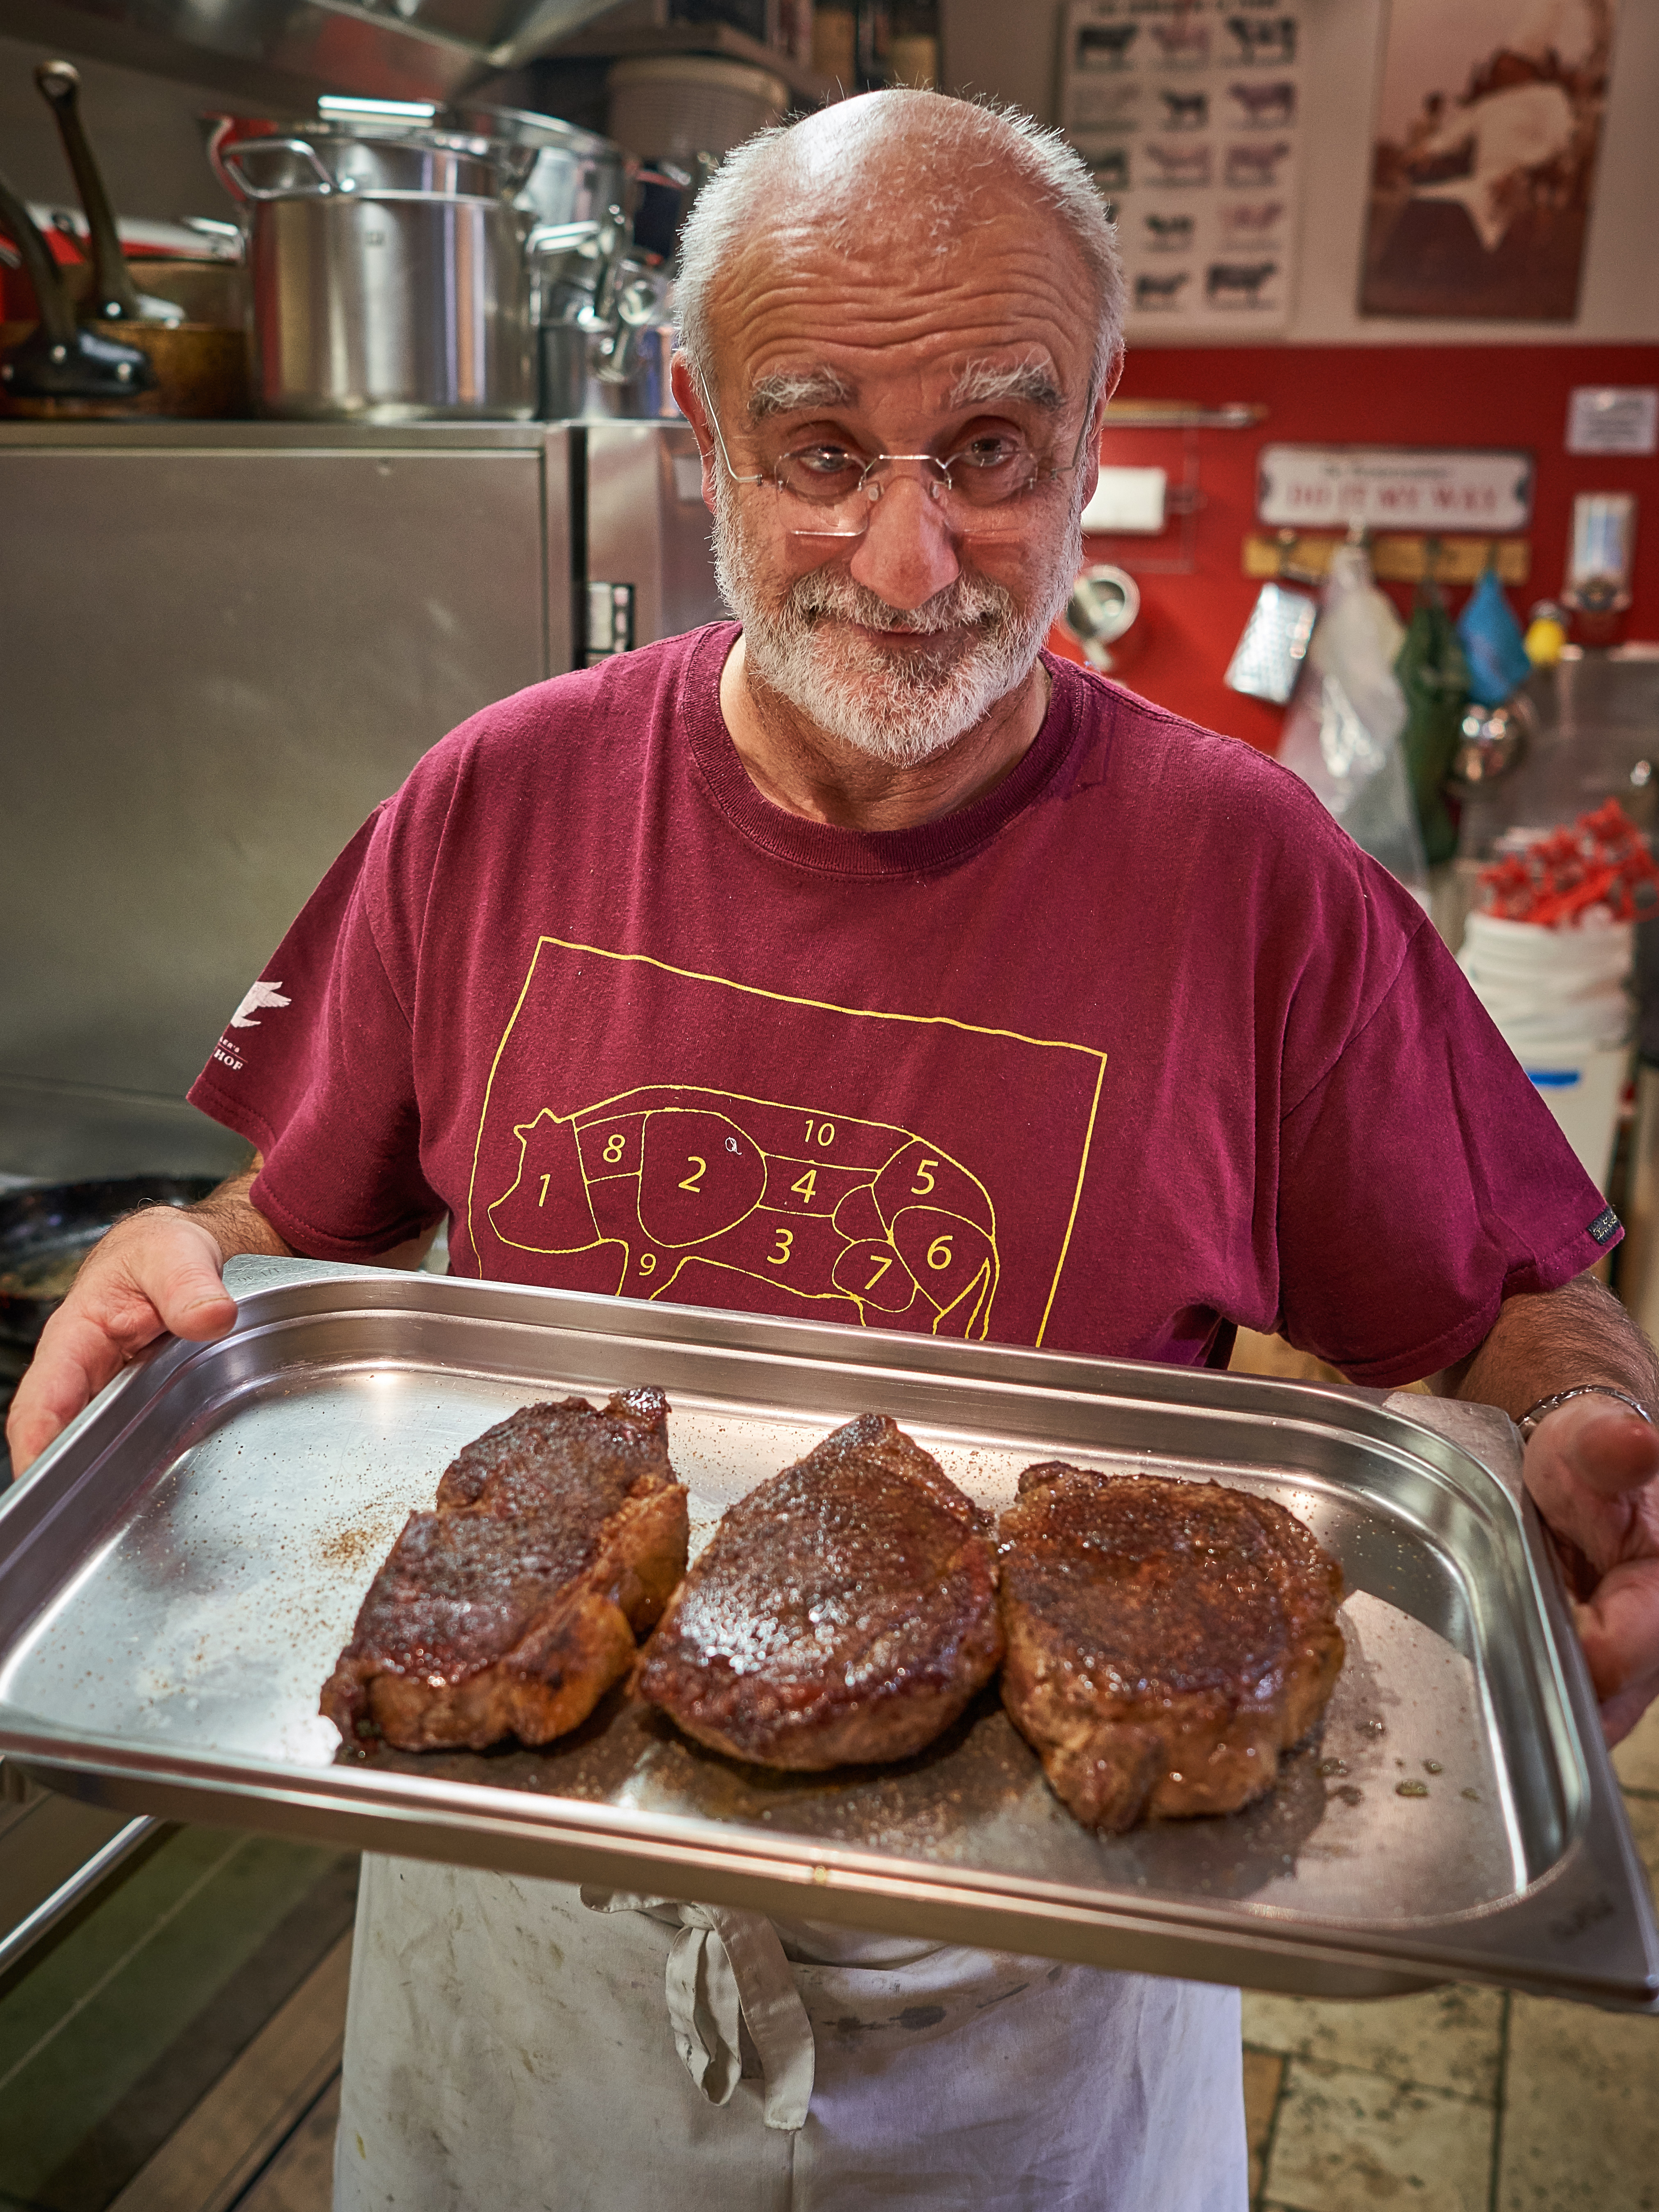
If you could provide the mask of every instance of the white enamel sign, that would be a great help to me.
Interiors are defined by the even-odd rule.
[[[1531,520],[1533,459],[1523,451],[1276,445],[1265,447],[1259,457],[1258,516],[1264,524],[1303,528],[1338,528],[1360,523],[1372,529],[1505,532],[1522,530]]]
[[[1659,387],[1577,387],[1571,392],[1566,447],[1568,453],[1618,453],[1653,454],[1659,447]]]

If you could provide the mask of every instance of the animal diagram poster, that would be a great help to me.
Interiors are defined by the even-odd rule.
[[[1282,329],[1289,312],[1296,236],[1297,150],[1302,122],[1304,0],[1070,0],[1066,16],[1061,94],[1062,122],[1115,215],[1128,285],[1129,331],[1145,341],[1182,331],[1224,330],[1237,337]]]
[[[1576,316],[1613,44],[1613,0],[1390,0],[1362,279],[1361,313],[1376,315],[1571,321]]]

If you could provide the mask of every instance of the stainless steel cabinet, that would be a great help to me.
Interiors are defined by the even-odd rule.
[[[180,1102],[224,1022],[323,871],[369,811],[445,732],[489,702],[580,662],[589,570],[628,590],[635,644],[708,618],[716,610],[701,501],[683,497],[692,440],[684,425],[428,425],[390,431],[277,423],[41,425],[0,424],[0,1170],[47,1175],[228,1166],[240,1148]]]

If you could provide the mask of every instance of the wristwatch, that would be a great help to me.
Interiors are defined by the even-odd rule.
[[[1516,1426],[1523,1443],[1528,1441],[1543,1418],[1571,1399],[1586,1395],[1602,1395],[1618,1400],[1638,1414],[1651,1426],[1656,1425],[1649,1407],[1630,1393],[1613,1386],[1596,1382],[1570,1388],[1540,1400],[1517,1419]]]

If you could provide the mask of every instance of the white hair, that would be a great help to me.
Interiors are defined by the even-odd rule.
[[[1091,397],[1099,391],[1121,347],[1126,288],[1113,224],[1085,164],[1063,137],[1013,107],[905,88],[872,94],[856,103],[879,143],[934,154],[919,187],[908,179],[903,209],[892,213],[909,238],[930,237],[941,252],[962,237],[963,202],[984,185],[993,164],[1051,212],[1076,247],[1096,288],[1097,325],[1091,380]],[[711,386],[715,357],[710,301],[723,270],[752,223],[763,222],[793,196],[787,190],[790,171],[805,166],[798,135],[845,111],[830,110],[800,125],[765,129],[728,154],[700,192],[681,234],[677,298],[681,344]],[[869,203],[836,188],[828,164],[812,180],[822,191],[821,230],[831,244],[848,251],[868,241],[873,227]],[[862,166],[856,151],[840,165],[852,179]]]

